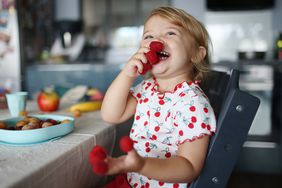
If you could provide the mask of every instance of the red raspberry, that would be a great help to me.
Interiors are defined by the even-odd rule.
[[[164,46],[163,47],[163,43],[156,41],[152,41],[150,44],[150,50],[157,52],[161,51],[162,50]]]
[[[145,55],[148,61],[148,63],[143,63],[143,68],[142,72],[139,73],[142,75],[143,75],[149,70],[152,68],[152,64],[155,64],[159,62],[159,57],[157,53],[158,52],[162,50],[164,46],[163,47],[163,43],[156,41],[154,41],[150,43],[150,51],[148,51]]]
[[[124,152],[128,152],[132,150],[133,148],[133,144],[134,144],[132,139],[128,136],[124,136],[120,139],[119,146],[120,144],[120,149]]]
[[[97,174],[98,175],[102,176],[106,174],[108,170],[108,165],[103,161],[99,161],[95,163],[92,167],[93,172]]]
[[[91,151],[90,150],[89,156],[89,160],[92,165],[97,162],[102,161],[107,157],[107,153],[105,149],[102,147],[98,145],[96,145],[96,147],[95,145]]]
[[[153,67],[152,66],[149,62],[147,63],[143,63],[143,68],[142,72],[139,73],[142,75],[143,75],[149,70]]]
[[[146,53],[145,54],[145,55],[147,59],[150,64],[155,64],[159,62],[159,58],[156,52],[156,51],[151,50]]]

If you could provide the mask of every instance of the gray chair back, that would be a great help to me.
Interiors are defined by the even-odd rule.
[[[223,72],[213,71],[209,74],[208,79],[202,83],[201,87],[209,98],[210,102],[214,109],[217,119],[217,129],[215,134],[211,139],[207,156],[204,167],[200,176],[191,184],[190,188],[224,188],[227,184],[243,145],[247,138],[249,130],[254,118],[260,103],[260,100],[256,97],[239,89],[239,70],[232,70],[230,74],[225,73]]]

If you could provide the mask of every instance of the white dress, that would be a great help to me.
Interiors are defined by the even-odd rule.
[[[138,103],[137,105],[133,124],[131,129],[130,136],[134,141],[134,147],[140,155],[144,157],[169,158],[175,154],[179,145],[185,142],[190,142],[203,136],[204,135],[211,135],[215,132],[216,126],[216,122],[214,112],[210,104],[208,99],[196,82],[183,82],[176,85],[173,92],[158,92],[158,85],[153,77],[143,81],[131,90],[131,94],[135,97]],[[187,187],[188,184],[182,183],[166,183],[157,181],[148,177],[143,176],[137,173],[128,173],[127,176],[128,181],[132,187],[144,188],[169,187],[175,188],[178,187]]]

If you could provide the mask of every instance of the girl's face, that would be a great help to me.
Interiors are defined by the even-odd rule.
[[[144,28],[143,37],[141,43],[142,47],[143,46],[149,47],[150,42],[155,41],[161,41],[164,45],[164,52],[168,53],[168,57],[163,57],[159,63],[155,65],[153,65],[152,72],[153,75],[158,78],[159,77],[168,78],[181,75],[188,75],[192,67],[191,59],[193,51],[193,44],[194,44],[192,39],[182,28],[178,26],[173,24],[166,19],[159,16],[152,16],[145,24]]]

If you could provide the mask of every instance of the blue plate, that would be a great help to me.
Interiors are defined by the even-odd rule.
[[[0,143],[5,144],[25,145],[30,144],[34,144],[46,141],[53,139],[57,137],[61,137],[73,131],[74,127],[74,118],[71,117],[58,115],[45,114],[43,115],[32,115],[30,116],[38,118],[42,120],[47,119],[53,119],[59,121],[65,120],[66,119],[70,120],[70,122],[49,127],[36,129],[26,130],[8,130],[0,129]],[[5,122],[8,126],[9,127],[14,127],[16,123],[20,120],[24,118],[25,117],[15,117],[17,118],[12,118],[6,119],[1,121]]]

